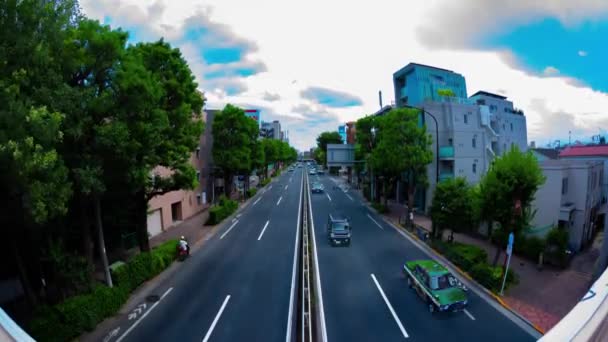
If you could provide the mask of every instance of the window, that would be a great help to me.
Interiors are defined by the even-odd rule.
[[[201,172],[199,171],[196,172],[196,177],[199,182],[201,179]]]
[[[476,136],[477,138],[476,134],[472,139],[472,147],[475,148],[476,148]]]
[[[464,114],[464,123],[467,124],[468,124],[468,115],[466,114]]]
[[[451,138],[448,139],[448,144],[449,146],[453,146],[453,139]]]
[[[477,169],[476,165],[477,167],[477,165],[478,164],[474,163],[472,165],[472,172],[475,173],[476,173]]]
[[[510,123],[510,128],[512,132],[513,130],[513,123]]]
[[[567,194],[568,190],[568,178],[563,178],[562,181],[562,195]]]
[[[502,126],[503,131],[506,130],[505,125],[504,123]]]
[[[197,147],[195,154],[196,154],[196,158],[199,159],[200,157],[200,147]]]
[[[197,205],[201,205],[202,203],[201,196],[199,193],[197,196],[196,194],[196,199]]]

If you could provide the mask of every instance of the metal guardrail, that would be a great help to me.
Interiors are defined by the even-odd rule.
[[[313,342],[312,323],[312,305],[310,284],[311,272],[311,255],[309,227],[308,202],[308,191],[304,191],[304,197],[302,221],[302,263],[301,294],[302,298],[301,323],[301,335],[300,337],[302,342]],[[306,181],[306,189],[308,185]]]

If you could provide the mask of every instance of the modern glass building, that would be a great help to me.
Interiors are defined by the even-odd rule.
[[[405,105],[414,106],[419,106],[426,101],[435,101],[439,102],[446,101],[446,97],[441,95],[442,91],[451,90],[454,96],[450,98],[451,102],[457,101],[468,102],[465,78],[461,75],[450,70],[414,63],[410,63],[393,74],[393,79],[395,95],[395,102],[399,108]]]
[[[347,138],[346,125],[340,125],[338,128],[338,132],[342,139],[342,143],[345,144],[347,143]]]

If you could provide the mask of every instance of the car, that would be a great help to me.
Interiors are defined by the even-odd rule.
[[[468,306],[467,288],[460,280],[450,273],[448,269],[434,260],[416,260],[406,262],[403,266],[403,271],[407,279],[408,286],[414,289],[419,296],[426,302],[430,313],[439,312],[455,312],[464,310]]]
[[[315,169],[311,169],[310,171],[309,169],[309,175],[316,175],[316,173]]]
[[[324,170],[320,169],[316,170],[317,175],[324,175]]]
[[[332,215],[328,215],[327,230],[327,234],[328,240],[331,246],[350,246],[351,240],[351,233],[352,229],[350,224],[349,219],[344,216],[340,215]]]
[[[293,172],[295,169],[293,167],[289,167],[288,170],[288,172]]]
[[[313,193],[322,193],[324,191],[324,187],[321,183],[315,182],[312,184],[311,191]]]

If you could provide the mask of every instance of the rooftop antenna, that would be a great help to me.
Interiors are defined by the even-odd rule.
[[[383,107],[382,95],[382,91],[380,89],[379,91],[379,101],[380,109],[384,108]]]

